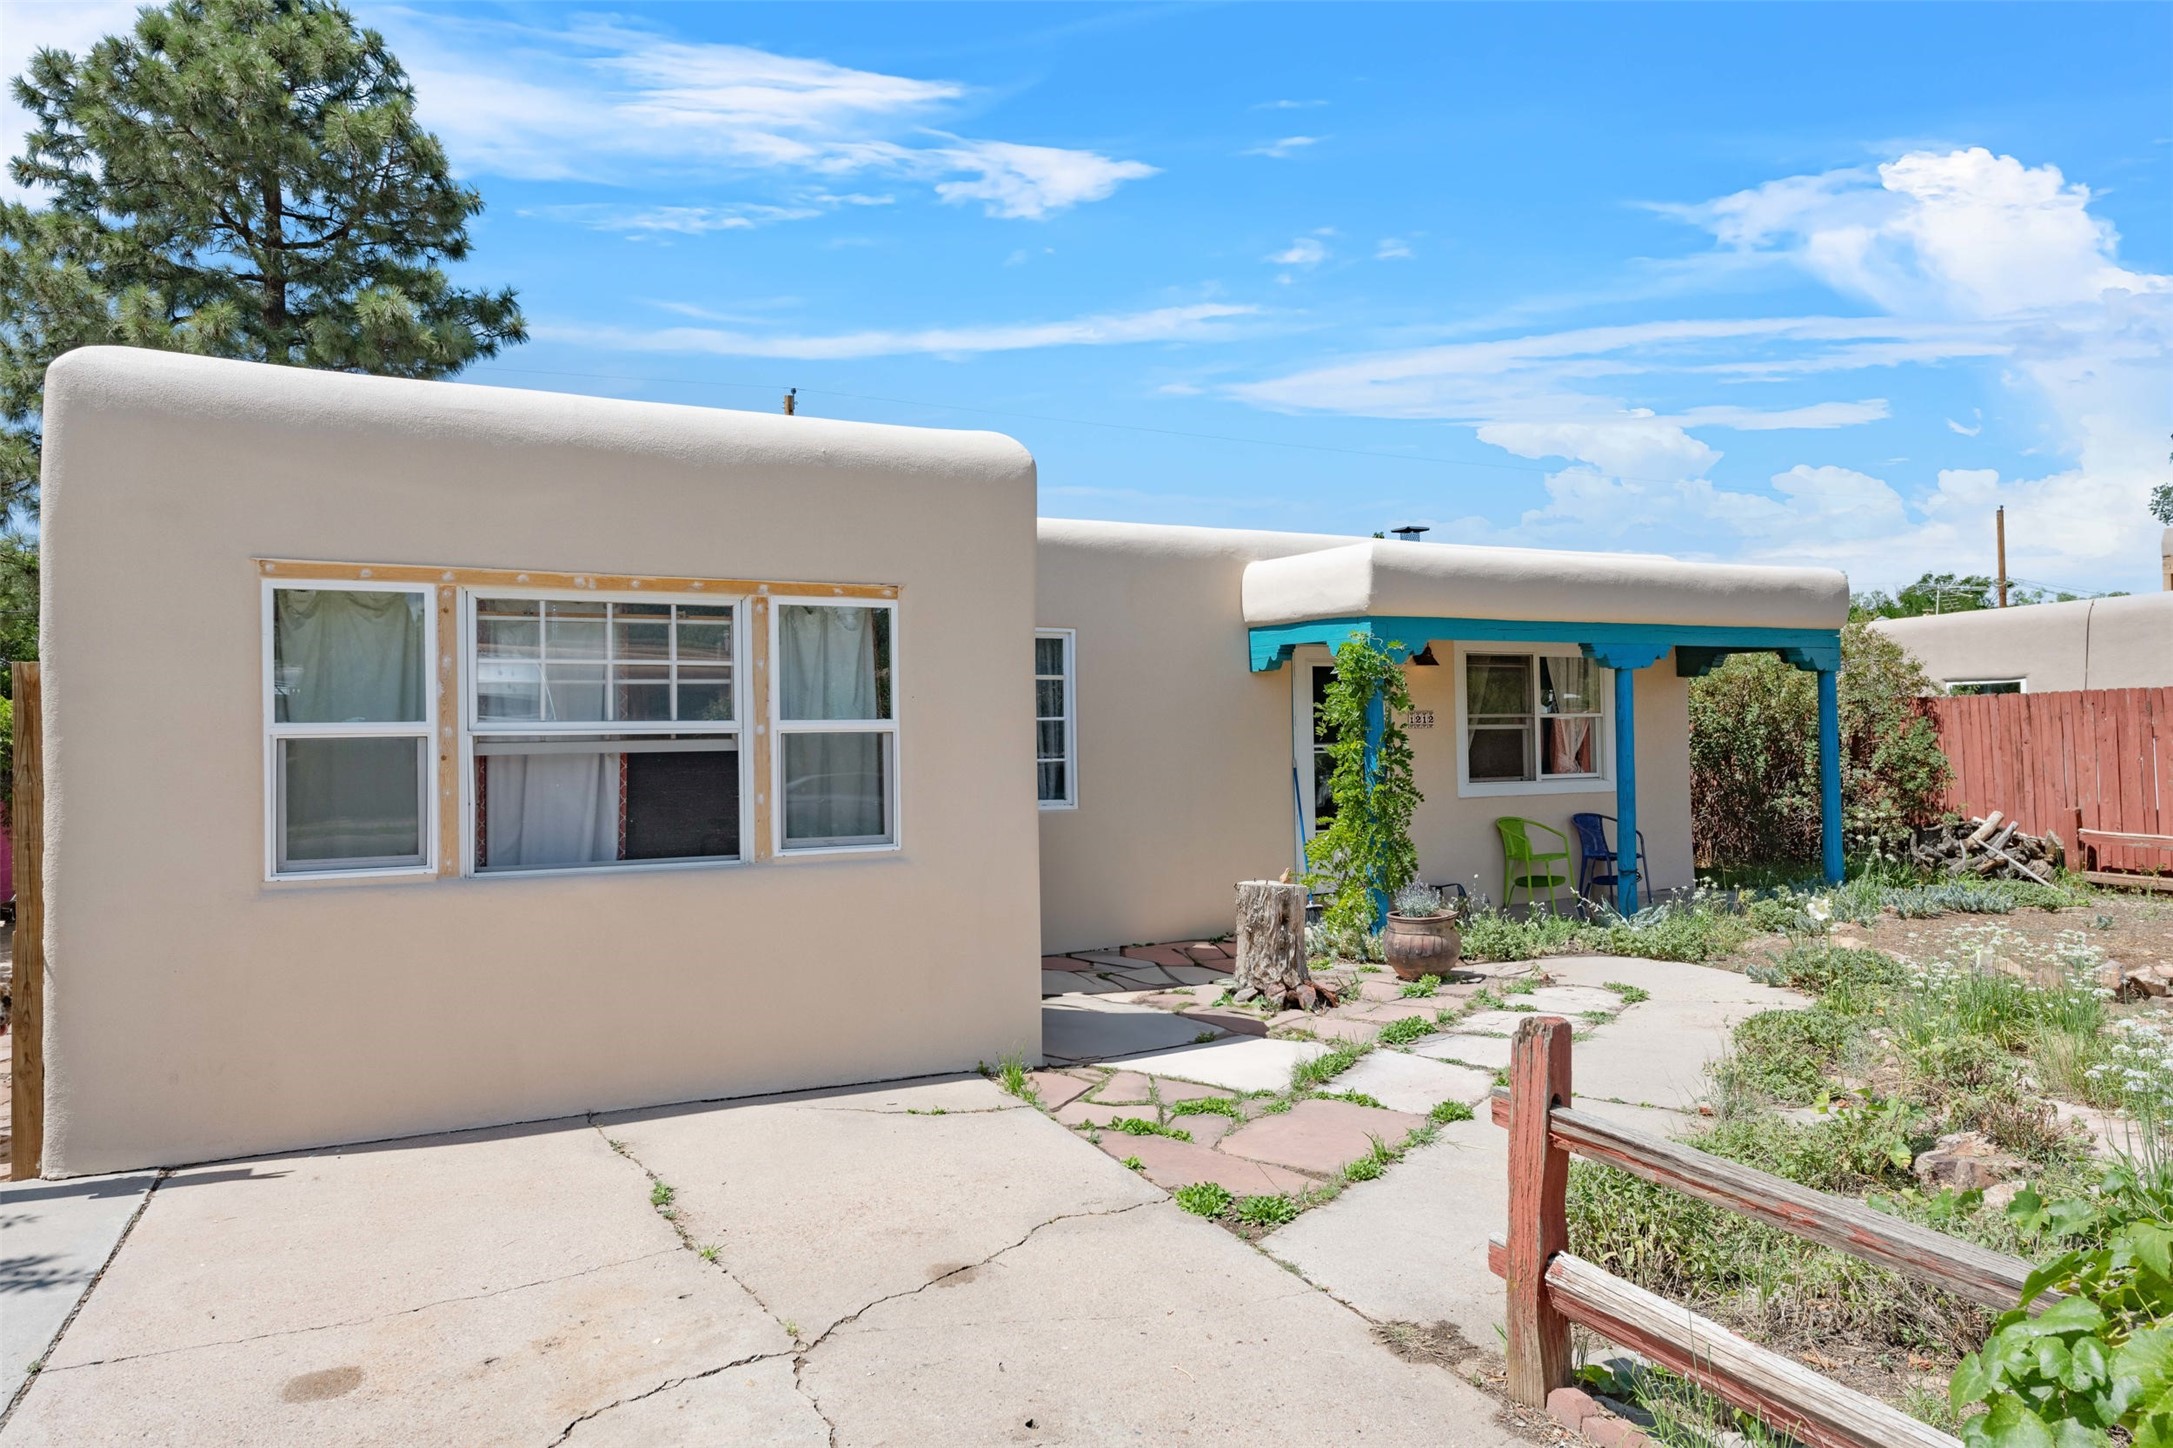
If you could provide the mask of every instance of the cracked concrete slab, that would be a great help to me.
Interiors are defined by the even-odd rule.
[[[1043,1001],[1043,1054],[1052,1061],[1097,1061],[1161,1050],[1191,1041],[1213,1027],[1149,1007],[1113,1003],[1085,997],[1064,997]]]
[[[1160,1198],[1160,1193],[1037,1111],[997,1109],[1011,1101],[989,1082],[977,1082],[971,1097],[981,1107],[920,1116],[829,1110],[821,1097],[650,1110],[600,1118],[600,1128],[675,1191],[680,1223],[695,1243],[717,1246],[718,1261],[778,1318],[812,1341],[840,1320],[887,1295],[912,1290],[1021,1239],[1038,1224],[1066,1213],[1110,1210]]]
[[[831,1432],[812,1402],[798,1390],[790,1358],[778,1357],[725,1369],[611,1408],[576,1425],[563,1441],[567,1448],[651,1448],[660,1444],[760,1444],[767,1448],[827,1448]]]
[[[1167,1076],[1243,1092],[1288,1089],[1296,1066],[1326,1053],[1329,1048],[1318,1043],[1247,1036],[1134,1058],[1124,1062],[1128,1068],[1160,1077]]]
[[[32,1180],[0,1184],[0,1302],[0,1407],[13,1399],[112,1253],[157,1178],[153,1173],[52,1181]]]
[[[1123,1213],[1067,1218],[1036,1230],[1024,1243],[924,1291],[872,1307],[807,1353],[801,1382],[839,1427],[838,1444],[1231,1442],[1258,1445],[1352,1443],[1506,1448],[1526,1442],[1497,1424],[1494,1401],[1441,1368],[1404,1362],[1374,1341],[1363,1318],[1287,1273],[1224,1232],[1159,1201]],[[1332,1364],[1333,1389],[1324,1391],[1317,1373],[1287,1371],[1292,1363]],[[1092,1341],[1091,1372],[1081,1372],[1080,1341]]]
[[[581,1120],[296,1155],[176,1173],[154,1193],[127,1242],[9,1421],[6,1444],[389,1442],[550,1443],[586,1413],[736,1360],[790,1350],[790,1338],[740,1286],[687,1250],[649,1202],[647,1179]]]

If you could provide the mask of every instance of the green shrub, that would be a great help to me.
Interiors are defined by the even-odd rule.
[[[1474,911],[1461,928],[1463,956],[1474,961],[1507,961],[1524,960],[1574,948],[1592,948],[1603,936],[1603,932],[1568,915],[1558,915],[1545,911],[1535,911],[1521,921],[1490,907]]]

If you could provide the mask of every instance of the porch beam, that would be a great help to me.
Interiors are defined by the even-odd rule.
[[[1817,672],[1822,861],[1824,877],[1828,884],[1841,884],[1845,869],[1842,829],[1842,800],[1838,709],[1837,668],[1820,668]]]
[[[1332,650],[1348,638],[1368,634],[1394,645],[1399,661],[1437,641],[1563,643],[1585,646],[1592,657],[1615,648],[1653,651],[1654,659],[1677,649],[1679,672],[1702,672],[1728,653],[1750,651],[1776,652],[1799,668],[1837,668],[1840,662],[1838,630],[1752,627],[1406,616],[1347,616],[1248,628],[1250,671],[1275,672],[1301,644],[1321,644]]]

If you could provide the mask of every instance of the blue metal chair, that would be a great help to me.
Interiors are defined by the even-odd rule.
[[[1576,813],[1569,818],[1578,837],[1581,857],[1578,892],[1581,898],[1591,900],[1595,886],[1613,891],[1619,882],[1616,870],[1617,850],[1608,843],[1607,827],[1617,825],[1616,817],[1595,813]],[[1653,900],[1643,834],[1639,829],[1636,840],[1636,859],[1637,881],[1647,905]]]

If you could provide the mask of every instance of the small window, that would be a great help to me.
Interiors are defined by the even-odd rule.
[[[473,857],[478,873],[736,860],[742,857],[743,783],[737,700],[737,608],[733,603],[487,595],[471,599],[467,667],[472,744]]]
[[[426,592],[409,588],[270,588],[268,592],[268,743],[271,872],[276,876],[428,869],[431,864],[429,757],[432,713],[427,678],[432,618]]]
[[[894,606],[879,604],[780,601],[776,609],[775,689],[780,848],[790,851],[887,847],[896,844],[897,728],[894,692]]]
[[[1953,696],[1965,696],[2025,693],[2024,681],[2019,679],[1957,681],[1948,683],[1945,687],[1946,693]]]
[[[1500,784],[1600,778],[1604,774],[1601,669],[1579,654],[1523,654],[1467,653],[1464,657],[1466,732],[1465,781],[1470,784]]]
[[[1071,808],[1077,804],[1074,687],[1074,660],[1075,636],[1072,630],[1046,630],[1035,634],[1036,763],[1038,800],[1043,808]]]

